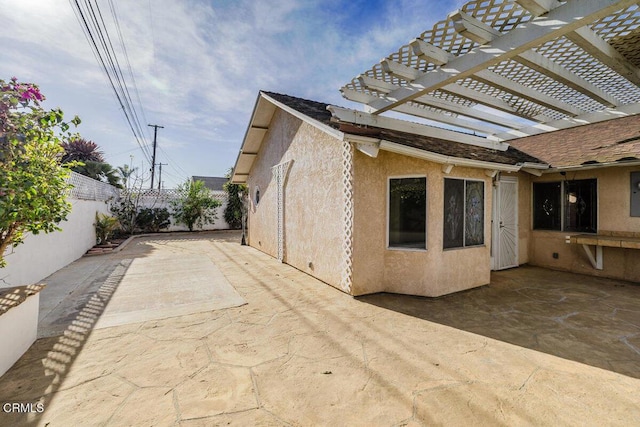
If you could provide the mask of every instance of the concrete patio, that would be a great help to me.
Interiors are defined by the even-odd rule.
[[[354,299],[252,248],[239,245],[239,235],[233,231],[146,237],[136,239],[120,253],[82,259],[46,279],[49,288],[42,292],[40,339],[0,380],[0,403],[43,403],[44,411],[27,413],[0,412],[0,425],[80,425],[281,426],[339,425],[372,426],[483,425],[637,425],[640,419],[640,289],[639,285],[525,267],[493,274],[492,285],[436,299],[380,294]]]

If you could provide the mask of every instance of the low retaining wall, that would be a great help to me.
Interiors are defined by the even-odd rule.
[[[40,291],[44,286],[33,285],[0,290],[0,337],[2,337],[2,344],[0,348],[0,377],[30,348],[37,338],[37,331]]]

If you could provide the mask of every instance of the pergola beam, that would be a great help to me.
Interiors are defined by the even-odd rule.
[[[496,115],[451,101],[430,95],[423,95],[413,100],[415,102],[453,113],[462,115],[488,123],[507,128],[518,129],[525,126],[524,124],[509,117]],[[396,85],[366,76],[359,76],[360,83],[370,89],[386,93],[399,89],[401,87]],[[385,61],[387,65],[394,64],[398,66],[402,65],[389,61]],[[470,123],[465,126],[463,124],[461,127],[469,128]],[[474,126],[472,130],[479,130],[478,126]],[[486,132],[487,128],[485,127],[481,132]],[[488,132],[493,134],[493,131]],[[401,67],[410,68],[405,66]]]
[[[412,85],[398,89],[392,92],[384,99],[379,99],[370,104],[377,114],[390,110],[405,102],[412,100],[422,95],[475,74],[480,71],[498,63],[512,58],[553,39],[560,37],[587,25],[616,11],[637,3],[637,0],[582,0],[578,2],[568,2],[552,10],[546,14],[514,29],[509,32],[494,39],[489,46],[479,46],[449,62],[444,66],[435,69],[413,81]]]
[[[495,124],[501,127],[516,129],[524,127],[524,124],[514,121],[507,117],[493,115],[479,110],[457,104],[457,103],[441,99],[426,95],[416,99],[415,102],[419,103],[453,113],[463,115],[479,121],[471,121],[452,115],[447,115],[437,111],[433,111],[413,105],[407,104],[400,106],[393,111],[395,111],[414,116],[447,124],[485,134],[492,134],[496,132],[496,128],[485,124],[486,122]],[[397,86],[368,76],[362,75],[358,77],[361,84],[371,89],[387,93],[391,90],[399,88]],[[346,98],[359,102],[358,100],[363,98],[360,96],[356,96],[357,99],[352,99],[354,91],[342,93]],[[369,99],[377,99],[372,94]]]
[[[532,50],[531,50],[516,56],[515,60],[571,88],[608,107],[615,107],[621,103],[603,90],[581,77],[552,61],[546,57]]]
[[[354,124],[370,126],[406,132],[429,137],[489,148],[504,151],[509,147],[509,144],[496,141],[490,141],[485,138],[440,128],[378,115],[374,115],[359,111],[330,105],[326,108],[332,113],[333,118],[340,121]]]
[[[496,127],[488,126],[479,121],[471,121],[454,114],[443,114],[443,112],[435,111],[419,107],[413,104],[404,104],[393,110],[394,111],[405,114],[439,123],[451,125],[460,128],[487,135],[496,133]]]
[[[454,56],[448,52],[442,49],[424,41],[420,39],[414,39],[410,44],[414,54],[418,57],[432,63],[436,65],[443,65],[447,63]]]
[[[462,86],[459,84],[451,84],[441,88],[441,90],[452,94],[475,102],[482,105],[517,116],[523,117],[529,120],[532,120],[528,117],[521,116],[517,110],[509,104],[499,98]]]
[[[640,85],[640,69],[628,60],[605,40],[592,30],[585,26],[567,34],[566,37],[581,48],[590,55],[604,64],[636,85]],[[556,8],[561,5],[557,0],[514,0],[521,6],[536,16],[542,15]]]
[[[515,2],[535,16],[539,16],[548,13],[549,11],[558,7],[562,4],[556,0],[515,0]]]
[[[424,95],[414,99],[415,102],[423,104],[446,111],[457,114],[459,114],[489,123],[508,128],[517,129],[524,127],[522,123],[505,116],[492,114],[481,110],[459,104],[458,103],[435,97],[430,95]]]
[[[559,111],[565,114],[573,116],[584,113],[584,111],[570,104],[538,91],[522,84],[509,79],[489,70],[480,70],[472,77],[475,79],[506,92],[511,93],[519,97],[554,110]]]
[[[632,83],[640,86],[640,69],[628,60],[612,46],[593,31],[587,27],[582,27],[573,32],[569,33],[566,37],[581,48],[590,55],[628,80]]]
[[[396,85],[383,81],[364,75],[358,76],[358,80],[362,86],[367,87],[370,89],[378,91],[386,94],[394,90],[397,90],[400,86]]]
[[[575,127],[633,115],[640,114],[640,103],[621,106],[616,108],[609,108],[602,111],[587,113],[579,116],[557,120],[545,123],[537,124],[529,127],[525,127],[517,130],[513,130],[488,136],[490,140],[504,141],[529,136],[540,134],[547,132]]]
[[[393,75],[406,81],[411,82],[423,76],[425,73],[416,69],[394,61],[387,59],[383,59],[380,63],[385,73]]]
[[[503,91],[528,100],[535,103],[561,112],[570,115],[582,115],[583,111],[569,104],[538,92],[489,70],[481,70],[473,77],[491,86],[498,88]],[[429,74],[390,60],[386,59],[381,62],[384,71],[415,84],[415,82],[425,78]],[[441,63],[445,58],[452,62],[456,60],[455,56],[441,49],[431,45],[421,40],[416,39],[411,44],[413,51],[421,57],[436,56]],[[472,99],[477,102],[531,120],[536,120],[529,117],[525,117],[517,113],[514,108],[503,102],[501,106],[498,102],[487,102],[487,97],[470,98],[470,90],[466,92],[465,98]],[[446,91],[461,86],[456,83],[452,83],[439,88]],[[540,55],[532,52],[528,57],[533,58]],[[392,95],[398,91],[387,92]],[[585,81],[585,85],[594,86]],[[604,96],[601,90],[598,94]],[[565,78],[570,78],[564,73]],[[499,99],[491,97],[495,100]]]
[[[513,58],[515,60],[587,96],[608,107],[613,107],[620,104],[618,101],[601,89],[583,78],[561,66],[544,56],[532,50],[527,50]],[[487,44],[503,34],[474,17],[459,11],[450,15],[450,18],[454,20],[454,25],[459,34],[476,42],[482,44]]]
[[[456,32],[464,37],[474,41],[480,45],[484,45],[490,42],[496,38],[502,35],[499,31],[479,20],[459,10],[449,14],[448,18],[453,21]]]

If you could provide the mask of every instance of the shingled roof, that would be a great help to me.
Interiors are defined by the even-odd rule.
[[[263,92],[264,94],[285,105],[305,115],[310,118],[349,134],[374,137],[406,146],[445,156],[510,165],[516,165],[526,163],[544,163],[543,161],[513,147],[509,147],[506,151],[502,151],[451,141],[394,130],[386,129],[372,126],[360,127],[349,124],[342,124],[332,120],[332,114],[327,109],[329,104],[271,92]]]
[[[568,129],[518,139],[510,141],[512,145],[537,157],[555,168],[563,168],[631,161],[640,161],[640,116],[636,115]]]
[[[212,191],[222,191],[224,190],[223,186],[229,179],[225,177],[219,177],[197,176],[192,176],[192,181],[203,181],[206,188]]]

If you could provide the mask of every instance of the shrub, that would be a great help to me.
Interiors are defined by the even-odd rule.
[[[129,197],[125,197],[112,204],[110,209],[112,214],[117,217],[121,231],[125,234],[133,234],[137,227],[137,204]]]
[[[246,185],[242,184],[233,184],[230,182],[225,183],[223,188],[227,193],[227,204],[224,213],[224,218],[231,229],[240,229],[242,226],[243,211],[244,207],[242,198],[246,191]]]
[[[189,231],[193,231],[194,226],[201,228],[205,224],[213,224],[217,218],[215,209],[221,205],[220,201],[212,197],[209,190],[205,186],[203,181],[187,181],[178,187],[179,197],[170,202],[174,210],[173,215],[177,223],[183,224],[187,226]]]
[[[71,209],[71,205],[66,201],[66,193],[71,187],[67,181],[69,170],[74,164],[65,165],[60,162],[64,151],[61,144],[64,139],[71,137],[68,133],[69,125],[63,121],[63,112],[59,109],[46,111],[39,104],[45,99],[36,85],[29,83],[20,83],[15,77],[8,82],[0,79],[0,268],[7,265],[3,255],[9,245],[15,246],[23,242],[25,233],[53,232],[60,229],[57,224],[65,220]],[[70,122],[76,125],[81,121],[76,117]]]
[[[96,233],[96,240],[97,244],[103,244],[107,243],[112,234],[119,226],[118,219],[115,217],[100,213],[96,212],[96,216],[94,224]]]
[[[158,232],[163,229],[168,228],[170,224],[170,211],[166,208],[143,208],[138,211],[136,218],[136,224],[142,232]]]

